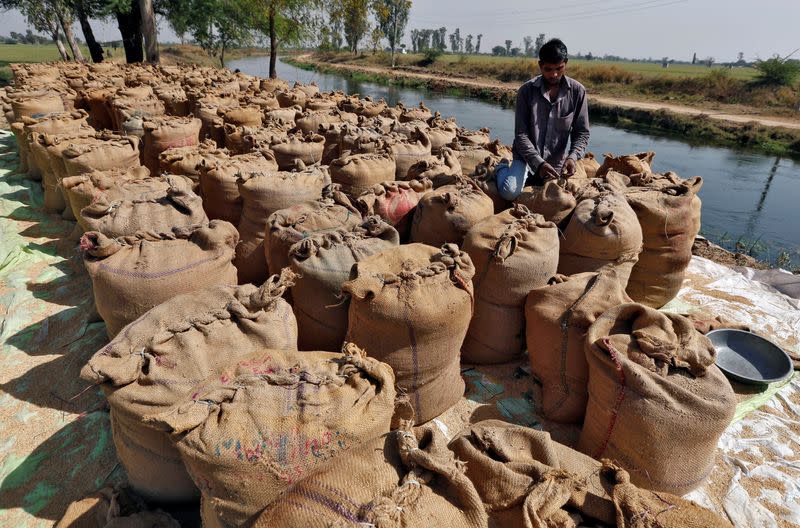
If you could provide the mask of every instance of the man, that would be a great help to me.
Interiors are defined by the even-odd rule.
[[[541,74],[522,85],[517,94],[515,121],[515,137],[513,145],[513,160],[510,164],[506,161],[500,163],[496,171],[498,190],[505,200],[514,200],[521,192],[529,175],[534,175],[534,183],[541,184],[545,181],[574,174],[577,160],[583,156],[589,141],[589,124],[586,91],[583,85],[565,75],[568,53],[565,45],[560,39],[552,39],[542,46],[539,53],[539,67]]]

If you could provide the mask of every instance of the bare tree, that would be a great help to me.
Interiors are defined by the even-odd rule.
[[[533,53],[533,38],[530,36],[525,36],[523,39],[524,51],[525,55],[532,55]]]
[[[506,54],[510,56],[510,52],[512,44],[512,40],[505,40],[505,44]]]
[[[481,41],[483,35],[482,34],[478,34],[477,36],[477,40],[475,49],[475,53],[478,54],[480,53],[480,49]]]
[[[144,40],[146,61],[150,63],[159,63],[159,53],[157,39],[157,30],[156,26],[152,0],[140,0],[141,22],[141,30]]]
[[[74,36],[72,29],[73,19],[72,14],[61,2],[57,1],[52,2],[53,8],[62,30],[69,45],[74,60],[80,62],[85,62],[85,60]]]

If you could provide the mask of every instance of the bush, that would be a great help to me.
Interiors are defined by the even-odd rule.
[[[778,57],[774,57],[770,59],[757,61],[754,66],[759,72],[755,82],[758,84],[770,86],[793,86],[795,82],[800,76],[800,62],[793,60],[785,60]]]
[[[428,66],[432,64],[442,55],[442,51],[434,48],[430,48],[424,51],[423,58],[417,63],[421,66]]]
[[[594,84],[607,84],[611,83],[624,84],[631,84],[640,77],[625,69],[613,65],[611,66],[594,66],[585,68],[582,71],[578,70],[573,73],[576,77]]]

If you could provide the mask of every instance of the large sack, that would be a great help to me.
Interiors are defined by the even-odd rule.
[[[297,117],[295,121],[297,128],[304,133],[317,133],[321,126],[326,127],[331,124],[338,123],[343,123],[344,121],[340,112],[335,110],[323,110],[311,111],[307,110]]]
[[[78,223],[84,228],[80,210],[88,206],[102,195],[114,194],[117,198],[125,195],[135,195],[140,197],[147,192],[156,192],[165,190],[170,186],[164,179],[149,178],[149,172],[146,167],[141,166],[127,169],[117,169],[67,177],[62,180],[61,184],[67,196],[67,200]]]
[[[422,196],[433,190],[432,182],[425,178],[417,180],[403,181],[386,181],[373,186],[362,193],[356,200],[356,204],[365,216],[374,214],[378,215],[395,228],[404,242],[410,236],[411,222],[417,205]]]
[[[208,224],[174,229],[168,233],[140,232],[130,236],[111,239],[98,232],[88,232],[83,235],[80,246],[84,254],[84,264],[92,281],[95,303],[98,313],[105,322],[110,340],[124,327],[155,306],[178,295],[217,285],[236,285],[237,275],[232,262],[238,235],[234,226],[221,220],[213,220]]]
[[[431,112],[422,101],[417,107],[406,108],[399,104],[403,112],[398,116],[398,120],[402,123],[416,120],[423,121],[427,121],[433,117]]]
[[[180,524],[168,514],[162,511],[147,511],[144,502],[133,492],[128,488],[114,486],[101,489],[82,499],[71,503],[62,517],[55,525],[56,528],[180,528]]]
[[[462,249],[469,254],[475,267],[473,282],[475,295],[474,312],[461,352],[463,361],[480,364],[508,362],[519,356],[525,348],[525,326],[524,307],[526,296],[531,290],[546,285],[548,280],[555,274],[558,262],[559,232],[554,223],[546,221],[541,215],[532,213],[523,206],[517,205],[511,209],[485,219],[473,226],[463,240]]]
[[[220,112],[222,118],[224,123],[236,126],[259,127],[262,125],[263,117],[263,110],[258,106],[240,106],[240,107],[224,110]]]
[[[586,333],[585,350],[589,367],[588,406],[577,448],[596,459],[607,458],[616,461],[631,474],[631,482],[646,488],[682,495],[702,485],[712,470],[717,442],[734,415],[736,404],[735,394],[726,378],[715,364],[715,349],[707,338],[695,330],[691,322],[682,316],[659,312],[640,304],[624,304],[607,311],[594,322]]]
[[[584,155],[585,156],[577,161],[577,166],[581,166],[587,178],[595,178],[600,167],[599,163],[596,159],[593,153],[589,152]]]
[[[612,170],[628,176],[635,174],[652,172],[652,161],[656,152],[649,151],[641,153],[617,156],[609,153],[604,154],[604,163],[598,167],[595,173],[596,177],[602,177]]]
[[[99,87],[83,91],[83,98],[88,107],[89,115],[89,124],[98,130],[108,129],[113,130],[114,124],[112,114],[108,99],[115,94],[116,89],[112,87]]]
[[[495,157],[487,157],[484,161],[478,164],[470,176],[478,185],[479,188],[492,199],[495,214],[499,213],[511,207],[512,203],[507,200],[501,195],[497,185],[496,168],[500,161]]]
[[[266,174],[276,172],[278,167],[271,153],[266,156],[260,152],[246,154],[216,159],[201,160],[199,168],[200,176],[200,193],[203,197],[203,207],[210,219],[222,219],[237,225],[241,219],[242,205],[242,199],[237,182],[240,174],[257,173],[262,173]]]
[[[459,250],[456,244],[446,244],[440,249],[422,244],[408,244],[391,249],[357,263],[353,269],[350,281],[344,284],[343,291],[351,295],[347,339],[364,348],[371,356],[386,362],[394,369],[398,387],[406,392],[414,409],[416,423],[426,422],[441,414],[457,402],[463,395],[465,385],[460,373],[460,350],[472,313],[472,282],[474,267],[468,254]]]
[[[166,190],[142,196],[112,196],[102,195],[95,201],[81,211],[82,225],[87,230],[98,231],[110,238],[132,235],[139,231],[167,232],[174,227],[183,227],[209,222],[203,209],[200,197],[193,193],[187,180],[177,177],[167,177],[169,186]]]
[[[426,178],[430,179],[435,189],[447,185],[454,185],[462,176],[461,167],[452,149],[446,148],[441,149],[437,156],[420,160],[410,167],[407,174],[406,179],[411,180]]]
[[[627,292],[633,300],[657,308],[662,306],[676,296],[681,286],[692,255],[691,248],[701,225],[701,202],[697,194],[702,185],[702,178],[696,177],[675,185],[669,185],[658,188],[629,188],[625,196],[638,218],[643,236],[643,249],[629,279]]]
[[[569,277],[561,275],[554,277],[550,284],[531,290],[525,303],[526,339],[532,377],[541,388],[539,412],[547,419],[558,422],[577,423],[583,420],[587,403],[588,366],[584,349],[585,332],[597,318],[607,310],[630,301],[620,280],[618,269],[611,264],[595,272],[580,273]]]
[[[159,156],[169,149],[184,147],[193,147],[199,144],[199,135],[202,124],[199,119],[191,117],[169,117],[152,118],[143,119],[144,138],[143,163],[155,176],[160,173]]]
[[[250,353],[260,353],[267,349],[296,349],[297,329],[291,307],[281,297],[292,281],[289,273],[280,279],[276,276],[259,288],[252,286],[218,286],[177,296],[155,307],[125,329],[91,358],[81,371],[82,379],[101,386],[111,407],[112,427],[117,454],[132,487],[146,498],[159,501],[186,501],[198,498],[199,491],[188,475],[178,453],[165,429],[149,419],[193,394],[193,387],[210,376],[223,374],[221,368]]]
[[[488,520],[474,484],[464,475],[465,468],[446,447],[444,435],[434,427],[425,427],[415,435],[408,431],[395,431],[364,444],[357,452],[336,458],[321,470],[288,488],[283,495],[264,510],[255,522],[255,528],[307,528],[311,526],[373,526],[377,528],[423,527],[460,528],[478,528],[487,526]]]
[[[62,155],[66,176],[74,176],[87,173],[114,169],[135,167],[140,165],[139,139],[135,137],[109,136],[111,137],[100,137],[97,141],[71,145],[66,149],[62,151]]]
[[[406,179],[410,168],[415,163],[423,159],[430,159],[432,154],[430,140],[426,133],[416,128],[414,132],[408,139],[403,141],[395,139],[390,141],[389,147],[395,159],[396,168],[395,173],[395,179],[402,180]]]
[[[325,138],[318,134],[313,133],[305,135],[297,134],[293,134],[277,140],[269,147],[274,153],[280,170],[290,170],[295,167],[297,160],[301,161],[307,165],[312,165],[321,161],[324,148]]]
[[[132,118],[137,118],[141,124],[143,117],[165,115],[166,110],[163,102],[155,97],[138,98],[133,97],[118,96],[110,100],[110,105],[113,125],[115,131],[124,131],[124,123]]]
[[[269,217],[274,212],[301,203],[315,200],[322,197],[322,189],[331,182],[327,167],[314,166],[309,168],[292,172],[277,172],[271,173],[255,172],[242,174],[237,181],[239,191],[243,201],[242,213],[238,226],[240,241],[236,249],[236,256],[234,263],[238,270],[240,283],[250,282],[258,285],[269,275],[265,256],[264,239]]]
[[[204,502],[204,525],[251,526],[259,512],[278,499],[286,489],[339,458],[349,458],[367,442],[388,433],[394,411],[395,392],[393,371],[387,365],[367,356],[355,346],[347,345],[342,353],[322,352],[304,352],[265,349],[227,362],[223,374],[211,376],[200,383],[193,393],[153,420],[168,428],[189,472],[201,488]]]
[[[296,243],[309,236],[321,234],[341,229],[349,230],[362,223],[362,214],[341,191],[323,189],[323,197],[317,200],[300,203],[275,212],[268,218],[264,244],[266,261],[269,269],[277,272],[290,265],[289,250]]]
[[[32,133],[45,134],[49,135],[70,133],[87,128],[87,114],[85,110],[78,110],[74,111],[49,114],[43,117],[35,118],[24,116],[21,121],[22,131],[21,137],[16,130],[21,123],[12,123],[12,129],[17,137],[20,157],[26,157],[28,166],[28,178],[37,181],[41,181],[43,172],[50,170],[48,157],[43,147],[38,154],[34,149],[34,140],[31,136]]]
[[[61,134],[51,135],[31,132],[31,153],[36,161],[42,168],[41,172],[44,195],[43,205],[46,212],[53,213],[61,213],[67,205],[65,194],[60,186],[61,181],[67,176],[63,158],[63,151],[78,143],[88,143],[96,141],[95,132],[91,127],[86,126],[77,130]]]
[[[52,113],[68,111],[61,96],[58,92],[42,90],[37,92],[24,92],[10,97],[12,108],[16,121],[21,121],[23,117],[41,117]]]
[[[394,157],[390,152],[350,155],[347,151],[344,156],[332,161],[330,165],[331,177],[332,182],[340,184],[342,192],[354,198],[360,195],[373,186],[382,182],[394,180],[396,167]]]
[[[301,90],[295,88],[290,90],[280,91],[276,92],[276,97],[282,109],[283,108],[288,108],[296,106],[299,106],[301,109],[305,107],[305,104],[308,98],[307,94]]]
[[[473,174],[477,166],[485,161],[487,157],[492,159],[494,165],[502,159],[512,159],[512,155],[511,150],[503,145],[497,140],[485,145],[468,145],[462,144],[456,140],[449,145],[453,151],[461,167],[463,176],[469,176]]]
[[[387,150],[384,134],[378,130],[372,128],[356,127],[350,124],[344,124],[340,126],[338,138],[339,155],[348,151],[352,154],[382,153]],[[330,124],[326,130],[331,130]],[[330,139],[335,139],[332,135]],[[394,168],[392,178],[394,178]]]
[[[298,350],[336,350],[342,347],[347,330],[349,299],[342,296],[342,286],[349,278],[351,269],[355,263],[401,243],[397,230],[376,216],[370,216],[361,224],[353,228],[336,230],[306,237],[291,247],[289,254],[292,270],[299,276],[292,288],[293,309],[298,323]]]
[[[229,159],[228,152],[224,149],[219,149],[214,141],[207,139],[195,146],[171,148],[160,153],[158,161],[159,169],[158,174],[168,175],[169,174],[185,176],[192,181],[194,190],[200,194],[200,176],[204,167],[213,166],[217,163]]]
[[[555,180],[546,181],[542,187],[525,187],[520,195],[515,199],[514,203],[521,204],[529,208],[532,212],[540,214],[547,220],[551,221],[557,224],[562,224],[574,210],[577,204],[575,196]]]
[[[457,140],[463,145],[473,145],[482,146],[487,145],[491,142],[490,133],[490,129],[485,127],[478,130],[474,130],[465,128],[459,128],[457,131]]]
[[[427,193],[421,198],[415,212],[411,227],[410,240],[438,247],[445,243],[461,244],[465,235],[475,224],[495,213],[492,200],[478,186],[473,180],[460,180],[454,185],[448,185]]]
[[[259,127],[255,128],[246,126],[237,126],[227,123],[223,126],[225,137],[225,147],[233,154],[244,154],[257,150],[268,149],[271,144],[285,137],[286,137],[286,130],[280,126]]]
[[[558,267],[558,272],[565,275],[594,271],[611,262],[619,268],[619,280],[626,286],[632,269],[642,249],[642,230],[636,215],[623,196],[619,194],[604,193],[594,198],[585,199],[578,203],[565,230],[561,243]]]

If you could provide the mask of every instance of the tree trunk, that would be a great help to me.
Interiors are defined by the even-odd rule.
[[[222,68],[226,67],[225,66],[224,60],[226,48],[226,41],[223,39],[221,42],[220,63]]]
[[[68,19],[68,15],[58,8],[57,13],[58,19],[63,32],[70,47],[74,60],[80,62],[85,62],[85,60],[80,49],[74,37],[71,26],[71,20]]]
[[[56,45],[61,56],[64,61],[69,61],[70,59],[63,42],[61,39],[60,33],[57,23],[53,30],[52,37]]]
[[[127,63],[143,62],[144,58],[142,44],[141,21],[141,14],[137,0],[133,0],[131,10],[127,13],[117,13],[118,26],[121,33],[126,56]]]
[[[152,63],[159,63],[159,53],[157,39],[157,31],[154,14],[152,0],[140,0],[141,24],[141,32],[144,36],[145,54],[147,62]]]
[[[95,39],[85,8],[82,0],[75,3],[77,14],[85,40],[87,44],[93,63],[99,63],[103,61],[103,48]]]
[[[275,10],[274,5],[270,5],[268,16],[269,28],[270,49],[269,78],[273,79],[277,77],[276,68],[278,43],[275,25]]]

